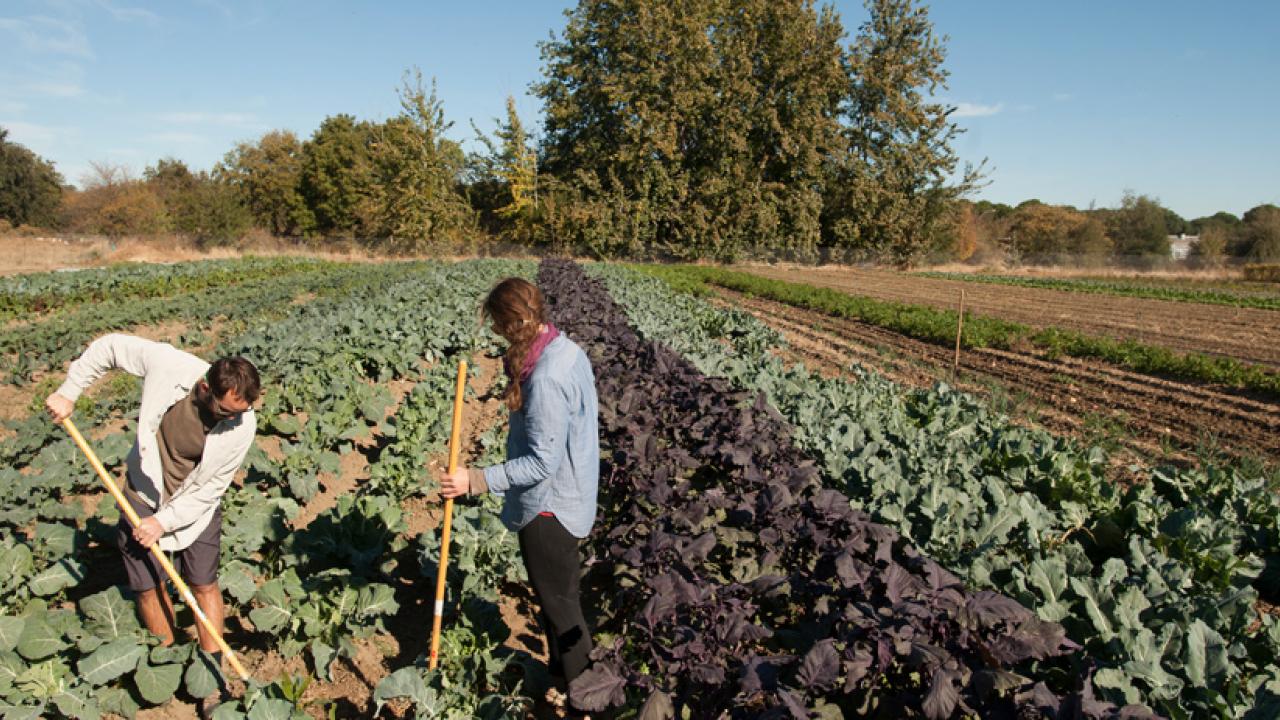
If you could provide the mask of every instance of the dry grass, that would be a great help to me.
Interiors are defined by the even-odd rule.
[[[111,252],[109,243],[104,240],[72,242],[50,237],[36,237],[4,236],[0,239],[0,275],[7,275],[37,272],[70,267],[87,267],[103,263],[103,258]]]
[[[15,234],[0,235],[0,275],[9,275],[104,266],[124,262],[167,263],[198,260],[238,258],[247,255],[286,256],[302,256],[349,262],[366,262],[380,260],[357,246],[320,249],[289,243],[266,237],[251,238],[233,247],[201,248],[179,237],[113,239],[101,237],[22,236]]]
[[[37,232],[0,231],[0,276],[105,266],[125,262],[168,263],[212,259],[240,258],[247,255],[308,257],[339,262],[379,262],[430,259],[453,261],[483,256],[522,259],[538,259],[523,246],[482,244],[482,253],[390,257],[373,253],[361,244],[351,241],[331,241],[320,247],[279,239],[263,233],[254,233],[233,246],[204,249],[179,236],[113,239],[102,237],[85,237],[42,235]]]
[[[1162,279],[1169,280],[1235,281],[1244,279],[1240,268],[1191,269],[1182,268],[1142,271],[1131,268],[1101,267],[1070,267],[1024,266],[1011,267],[997,266],[977,266],[960,263],[946,264],[916,268],[921,271],[953,273],[994,274],[1019,277],[1048,278]]]
[[[373,254],[366,247],[351,241],[329,242],[322,248],[276,238],[257,231],[233,246],[204,249],[179,236],[113,239],[97,236],[86,237],[43,235],[31,230],[0,231],[0,276],[102,266],[125,262],[167,263],[209,259],[239,258],[246,255],[311,257],[342,262],[380,262],[390,260],[424,259],[429,256],[400,256],[392,258]],[[1182,269],[1139,271],[1129,268],[1013,267],[952,263],[915,269],[923,271],[962,273],[993,273],[1012,276],[1052,278],[1087,278],[1216,281],[1238,281],[1243,279],[1241,268],[1205,270]],[[481,256],[537,259],[520,246],[482,243]],[[808,270],[813,266],[790,263],[743,262],[740,267],[767,266]],[[478,256],[473,253],[465,255],[430,256],[441,260],[459,260]],[[843,266],[827,265],[823,269],[838,270]]]
[[[999,264],[976,265],[956,262],[913,267],[907,272],[932,272],[966,274],[994,274],[1009,276],[1069,279],[1074,278],[1218,281],[1239,281],[1243,279],[1242,269],[1238,267],[1211,269],[1196,269],[1182,268],[1147,270],[1119,267],[1065,267],[1043,266],[1010,266]],[[749,268],[756,267],[803,271],[813,270],[816,266],[793,262],[740,261],[732,267]],[[864,272],[870,270],[897,271],[890,265],[852,265],[832,263],[819,266],[822,271],[838,272],[844,270]],[[700,264],[714,265],[709,262],[696,262]]]

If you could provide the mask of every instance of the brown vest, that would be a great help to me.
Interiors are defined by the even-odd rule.
[[[170,408],[162,418],[158,434],[158,447],[162,467],[165,497],[171,497],[186,478],[200,462],[207,437],[217,421],[211,414],[199,407],[195,400],[195,388],[189,394]]]

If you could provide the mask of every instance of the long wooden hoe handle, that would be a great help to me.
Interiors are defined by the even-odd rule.
[[[438,653],[444,601],[449,546],[450,542],[453,499],[448,497],[445,502],[443,514],[444,523],[442,533],[435,600],[433,625],[429,661],[429,669],[435,669],[438,665]],[[457,470],[460,441],[464,395],[466,384],[467,363],[463,359],[459,364],[452,421],[452,429],[449,450],[448,473],[452,474]]]
[[[177,572],[157,543],[152,544],[150,549],[170,579],[191,608],[197,619],[208,633],[213,638],[232,666],[243,680],[248,681],[250,676],[240,662],[237,656],[227,644],[200,607],[190,589]],[[85,439],[69,418],[62,420],[63,426],[89,461],[93,468],[106,485],[133,527],[137,528],[141,520]]]

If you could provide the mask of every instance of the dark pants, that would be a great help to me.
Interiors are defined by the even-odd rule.
[[[556,518],[540,515],[519,531],[518,538],[525,566],[541,610],[540,622],[547,636],[550,673],[571,682],[587,668],[592,647],[591,634],[583,614],[580,599],[581,562],[579,555],[579,540],[570,534]]]
[[[184,580],[191,586],[206,586],[216,583],[219,564],[222,518],[219,507],[210,523],[190,546],[172,554],[171,561]],[[146,591],[160,586],[167,577],[151,551],[143,547],[132,538],[132,526],[122,511],[117,530],[117,545],[121,549],[130,588],[136,592]],[[155,513],[129,488],[124,495],[140,518],[145,519]]]

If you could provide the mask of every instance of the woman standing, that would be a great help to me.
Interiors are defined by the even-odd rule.
[[[579,541],[588,535],[595,519],[599,466],[598,408],[592,367],[584,351],[548,322],[543,296],[536,286],[520,278],[507,278],[488,294],[482,310],[495,332],[509,343],[503,362],[509,380],[503,397],[511,410],[506,462],[485,468],[459,468],[454,474],[441,474],[442,495],[447,498],[490,492],[503,497],[502,521],[517,534],[523,560],[541,610],[541,621],[547,637],[551,674],[569,683],[586,669],[593,644],[581,607]]]

